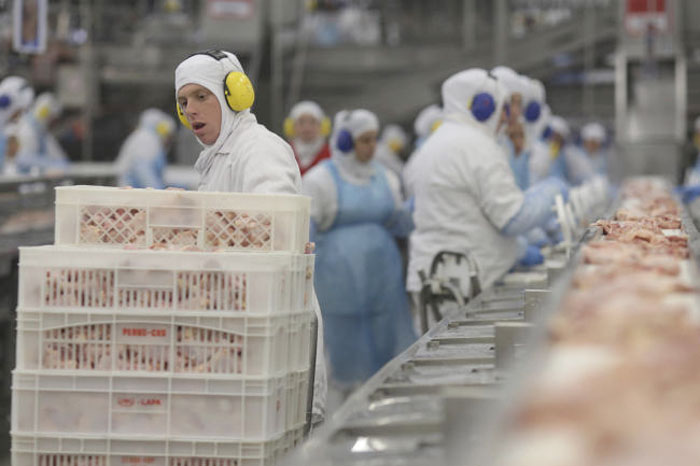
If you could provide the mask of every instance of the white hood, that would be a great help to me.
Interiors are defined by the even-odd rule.
[[[496,79],[493,75],[482,69],[473,68],[457,73],[446,80],[442,86],[442,95],[444,112],[450,118],[469,122],[484,129],[487,133],[495,137],[504,103],[508,95],[506,87]],[[496,104],[496,108],[492,115],[484,122],[480,122],[474,118],[469,107],[475,95],[485,92],[491,94]]]

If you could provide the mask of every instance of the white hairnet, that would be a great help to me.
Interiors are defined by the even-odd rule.
[[[385,126],[382,132],[381,138],[382,142],[392,145],[395,144],[404,147],[408,142],[408,136],[401,126],[394,124],[390,124]]]
[[[292,120],[296,120],[303,115],[309,115],[321,122],[325,116],[324,112],[319,105],[315,102],[306,100],[299,102],[293,106],[290,112],[289,116]]]
[[[694,128],[696,132],[700,132],[700,116],[696,118],[694,124]]]
[[[158,134],[167,135],[172,134],[175,129],[175,122],[174,118],[159,109],[154,108],[150,108],[143,111],[140,116],[139,122],[139,126],[148,129],[158,131],[160,125],[162,129]]]
[[[531,99],[543,104],[546,102],[546,90],[544,84],[539,80],[531,78],[528,78],[530,87],[530,91],[529,95]]]
[[[600,123],[594,122],[585,125],[581,131],[581,137],[583,141],[587,140],[596,141],[602,143],[605,141],[606,133],[605,129]]]
[[[436,104],[431,104],[420,111],[417,116],[414,122],[414,131],[419,138],[427,137],[434,129],[435,125],[443,118],[443,112],[440,106]]]
[[[344,129],[350,132],[353,138],[356,139],[363,134],[369,131],[379,131],[379,121],[376,115],[371,111],[363,109],[348,111],[340,121],[336,121],[340,129]]]
[[[34,98],[34,91],[27,80],[18,76],[8,76],[0,82],[0,124],[2,124],[14,114],[18,111],[27,111],[30,107]]]
[[[49,92],[44,92],[36,98],[33,108],[33,112],[34,116],[39,123],[46,125],[60,116],[62,110],[62,106],[53,93]]]
[[[497,66],[491,70],[491,74],[494,76],[506,87],[508,94],[517,94],[524,95],[526,92],[526,87],[525,82],[519,74],[511,68],[504,66]]]
[[[495,134],[500,118],[502,107],[507,96],[507,92],[504,85],[498,80],[483,69],[473,68],[455,74],[446,80],[442,86],[443,106],[446,114],[453,113],[458,113],[466,115],[474,121],[487,127],[489,131]],[[496,108],[492,115],[486,121],[478,122],[471,113],[469,106],[475,95],[480,93],[490,93],[494,100]]]
[[[235,115],[234,111],[229,108],[224,95],[224,80],[228,73],[234,71],[243,72],[243,68],[236,56],[232,53],[224,51],[227,59],[218,60],[206,54],[195,54],[186,59],[178,65],[175,71],[175,86],[176,94],[184,86],[188,84],[198,84],[206,88],[215,95],[221,107],[222,114],[221,129],[218,139],[211,146],[217,145],[229,134],[223,130],[229,128]],[[240,113],[249,112],[246,110]]]
[[[567,138],[570,134],[570,128],[566,120],[559,116],[555,116],[557,115],[551,117],[549,125],[552,131],[559,134],[564,138]]]

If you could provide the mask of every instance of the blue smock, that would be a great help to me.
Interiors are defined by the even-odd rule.
[[[149,158],[141,158],[134,160],[132,164],[128,167],[127,171],[124,176],[126,185],[136,188],[152,188],[161,189],[165,188],[164,174],[167,163],[167,158],[165,150],[161,149],[155,157]]]
[[[337,188],[338,211],[332,227],[317,235],[315,285],[324,320],[325,344],[329,351],[332,378],[341,388],[351,388],[367,379],[415,340],[403,278],[401,257],[393,237],[386,225],[391,222],[395,212],[394,200],[382,167],[375,163],[375,172],[368,185],[354,185],[342,179],[334,162],[330,159],[323,164],[331,173]]]

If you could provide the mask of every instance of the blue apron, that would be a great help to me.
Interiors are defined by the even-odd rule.
[[[329,351],[331,366],[331,378],[342,388],[349,388],[366,380],[415,340],[403,278],[401,257],[394,239],[384,225],[391,217],[395,209],[394,200],[382,168],[374,162],[375,172],[368,185],[354,185],[343,180],[333,161],[323,162],[332,175],[337,187],[338,213],[330,229],[317,235],[315,286],[324,319],[325,343]]]

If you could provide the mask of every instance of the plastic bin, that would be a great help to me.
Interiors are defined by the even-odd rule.
[[[56,187],[56,219],[55,244],[114,246],[128,246],[137,248],[160,247],[173,248],[194,247],[205,251],[218,250],[261,252],[281,251],[303,253],[309,238],[310,198],[297,195],[275,195],[232,193],[216,193],[170,190],[132,189],[86,186]]]
[[[300,386],[292,375],[272,378],[243,378],[235,379],[214,375],[196,378],[178,375],[162,376],[157,374],[143,375],[110,375],[46,374],[39,371],[14,371],[13,376],[12,433],[22,435],[49,435],[57,437],[72,437],[76,435],[92,435],[125,438],[181,439],[230,441],[235,440],[269,440],[287,432],[288,403],[297,403],[300,395],[295,392]]]
[[[26,309],[55,310],[109,310],[113,312],[164,313],[195,311],[224,313],[229,312],[266,314],[307,310],[312,308],[314,255],[297,254],[194,253],[167,251],[146,251],[102,250],[56,246],[20,248],[20,271],[19,306]]]
[[[41,370],[46,372],[95,373],[116,372],[130,375],[134,373],[187,374],[194,376],[217,374],[271,377],[309,368],[311,339],[310,329],[314,314],[310,312],[261,316],[234,315],[225,317],[205,314],[197,316],[177,315],[123,315],[113,312],[29,311],[19,307],[17,315],[17,342],[16,367],[21,370]]]
[[[23,435],[13,434],[12,443],[12,466],[126,466],[130,465],[143,466],[270,466],[276,464],[285,452],[292,447],[294,433],[288,433],[268,441],[223,442],[204,440],[191,440],[113,439],[85,437],[61,438],[47,436]]]

